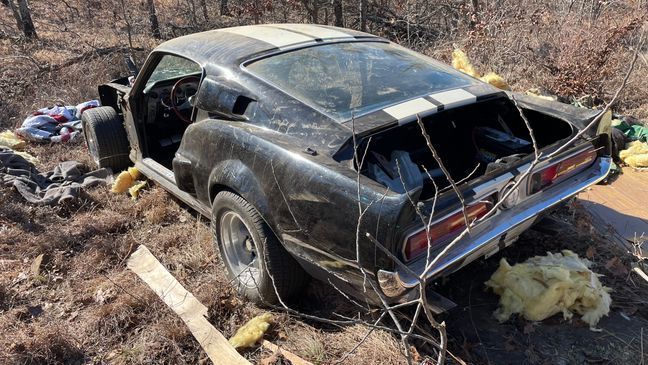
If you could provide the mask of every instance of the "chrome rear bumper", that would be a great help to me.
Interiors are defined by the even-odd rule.
[[[572,197],[584,189],[598,182],[607,176],[611,166],[611,159],[607,157],[601,157],[589,168],[573,177],[534,195],[518,205],[508,209],[499,211],[496,215],[475,227],[470,234],[465,236],[459,241],[430,269],[426,275],[428,279],[433,279],[453,272],[482,256],[490,256],[502,248],[509,245],[517,239],[519,235],[532,225],[541,213]],[[395,271],[378,270],[377,277],[379,284],[384,294],[392,298],[404,295],[410,289],[418,284],[418,279],[398,266]],[[427,262],[424,256],[408,264],[408,268],[419,275],[424,272]]]

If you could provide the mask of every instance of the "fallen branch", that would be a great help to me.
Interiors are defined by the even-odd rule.
[[[58,71],[64,68],[74,65],[74,64],[86,61],[114,53],[128,53],[132,51],[144,51],[143,48],[136,47],[112,46],[113,47],[99,48],[86,52],[85,52],[62,63],[53,65],[49,64],[44,66],[39,66],[39,73]]]

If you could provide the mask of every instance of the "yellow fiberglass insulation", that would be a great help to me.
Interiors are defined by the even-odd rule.
[[[127,171],[122,171],[117,177],[114,182],[112,187],[111,192],[116,193],[123,193],[127,191],[135,184],[137,180],[140,176],[139,170],[134,167],[130,167]]]
[[[459,49],[455,49],[452,53],[452,65],[454,68],[471,76],[477,78],[498,88],[505,90],[510,90],[509,86],[503,78],[499,75],[493,72],[489,72],[483,76],[480,76],[480,74],[474,67],[471,63],[467,55],[463,51]]]
[[[147,184],[147,181],[138,181],[129,188],[128,191],[131,196],[132,199],[135,200],[138,198],[140,190],[144,188]]]
[[[511,90],[510,87],[504,79],[499,75],[493,72],[488,72],[488,73],[481,77],[480,76],[480,80],[481,80],[503,90]]]
[[[540,321],[558,313],[562,313],[565,320],[571,318],[574,312],[582,315],[583,321],[594,327],[603,316],[609,313],[611,298],[609,294],[610,289],[601,285],[597,275],[588,268],[592,265],[588,260],[579,258],[576,254],[569,250],[563,250],[562,253],[549,253],[545,256],[535,256],[522,263],[510,266],[506,260],[502,258],[498,269],[485,284],[500,296],[499,308],[494,312],[495,318],[502,322],[507,320],[513,314],[517,313],[521,314],[527,319],[533,321]]]
[[[452,53],[452,66],[456,69],[474,77],[479,78],[480,76],[471,63],[467,56],[463,51],[459,49],[455,49]]]
[[[260,340],[269,327],[273,320],[272,313],[264,313],[253,318],[238,329],[234,335],[229,339],[229,343],[235,348],[251,347]]]
[[[630,166],[635,168],[639,168],[648,167],[648,142],[634,141],[626,144],[626,149],[619,152],[619,157],[622,161]]]
[[[11,130],[7,130],[0,133],[0,146],[7,147],[14,150],[19,150],[23,149],[26,145],[26,141],[19,139]]]

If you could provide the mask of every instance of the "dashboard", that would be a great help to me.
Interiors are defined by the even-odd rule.
[[[144,95],[146,95],[146,103],[148,111],[148,123],[155,123],[156,120],[166,119],[170,118],[175,119],[176,115],[171,110],[173,105],[171,101],[171,90],[178,79],[172,79],[168,80],[161,80],[154,83],[144,89]],[[192,106],[189,102],[189,98],[197,93],[199,81],[189,81],[181,83],[176,91],[176,105],[179,111],[191,110]],[[186,114],[187,112],[182,113]]]

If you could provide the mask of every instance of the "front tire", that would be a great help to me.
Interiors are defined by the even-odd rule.
[[[286,251],[254,207],[241,197],[229,191],[224,191],[217,194],[214,200],[212,208],[212,231],[223,262],[227,270],[227,276],[236,288],[239,294],[256,303],[275,304],[279,302],[279,297],[284,301],[301,290],[308,280],[308,276],[290,254]]]
[[[82,115],[82,125],[84,134],[90,155],[99,168],[111,168],[115,173],[125,169],[132,164],[129,158],[130,147],[125,128],[122,121],[113,108],[104,106],[95,108],[85,111]]]

